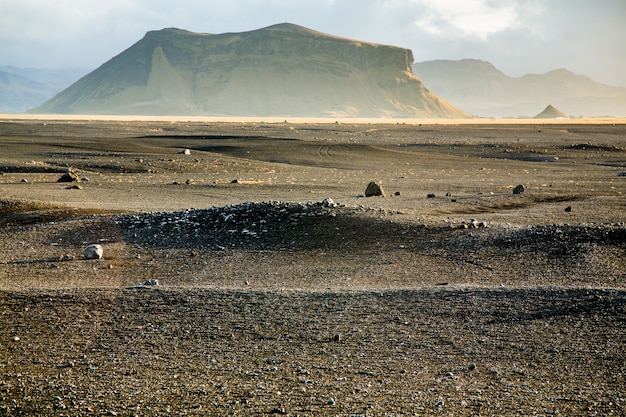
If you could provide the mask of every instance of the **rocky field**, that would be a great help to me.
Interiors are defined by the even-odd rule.
[[[626,290],[626,242],[624,186],[626,179],[626,126],[622,124],[404,124],[45,121],[0,119],[0,415],[289,415],[293,416],[488,415],[626,415]],[[98,243],[104,251],[101,259],[85,259],[84,248]],[[381,185],[384,196],[364,197],[371,180]],[[77,175],[72,182],[56,182],[69,171]]]

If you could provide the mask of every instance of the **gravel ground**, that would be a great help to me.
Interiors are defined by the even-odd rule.
[[[626,146],[624,125],[470,126],[442,125],[248,124],[2,121],[0,133],[0,286],[0,415],[108,416],[194,415],[387,416],[403,415],[565,416],[626,416],[626,290],[626,236],[622,176]],[[77,183],[83,189],[67,189],[55,180],[70,166],[88,180]],[[387,197],[361,197],[368,181],[382,179]],[[101,244],[104,258],[86,260],[82,252],[88,244]],[[514,196],[511,191],[522,182],[526,192]],[[191,148],[191,156],[178,153]]]
[[[307,292],[192,289],[129,289],[20,292],[4,292],[0,300],[2,323],[2,412],[9,415],[261,415],[265,414],[312,415],[623,415],[626,405],[623,325],[626,319],[626,294],[622,291],[543,288],[506,290],[490,289],[439,289],[338,292]]]

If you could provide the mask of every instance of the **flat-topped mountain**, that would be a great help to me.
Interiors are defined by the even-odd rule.
[[[551,103],[565,114],[572,116],[626,116],[626,88],[606,85],[595,81],[586,76],[576,74],[566,69],[556,69],[543,74],[527,74],[520,77],[510,77],[488,62],[474,59],[438,60],[422,62],[413,64],[413,71],[434,92],[455,105],[473,114],[485,117],[532,116],[544,109],[547,103]]]
[[[280,24],[249,32],[217,34],[202,34],[172,28],[149,32],[139,41],[31,112],[36,113],[91,114],[186,115],[335,117],[469,117],[465,113],[429,91],[412,72],[413,53],[407,49],[336,37],[291,24]]]

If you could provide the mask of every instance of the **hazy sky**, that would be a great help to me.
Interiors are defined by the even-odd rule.
[[[400,46],[412,49],[416,60],[476,58],[489,61],[508,75],[517,76],[527,73],[541,73],[558,68],[565,68],[608,84],[626,86],[626,0],[218,0],[0,0],[0,64],[22,67],[81,67],[94,69],[137,42],[147,31],[173,27],[207,33],[239,32],[257,29],[278,23],[289,22],[327,33],[367,41]]]

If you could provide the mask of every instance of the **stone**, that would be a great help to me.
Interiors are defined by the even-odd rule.
[[[179,154],[187,155],[191,155],[191,150],[189,149],[184,149],[179,152]]]
[[[517,186],[513,189],[513,194],[520,194],[524,192],[525,191],[525,187],[521,184]]]
[[[427,193],[427,198],[430,199],[437,197],[435,196],[437,195],[433,193],[429,193],[428,195]]]
[[[76,173],[70,168],[68,168],[64,174],[56,180],[58,181],[56,182],[80,182],[80,179]]]
[[[566,212],[570,212],[572,211],[572,207],[571,206],[567,206],[564,210]]]
[[[367,185],[365,192],[365,197],[379,196],[383,196],[385,195],[381,185],[373,181]]]
[[[336,203],[330,198],[325,198],[322,202],[322,206],[328,208],[332,208],[336,207]]]
[[[101,245],[97,244],[92,244],[88,246],[87,246],[84,251],[84,255],[86,259],[101,259],[103,256],[103,249]]]

